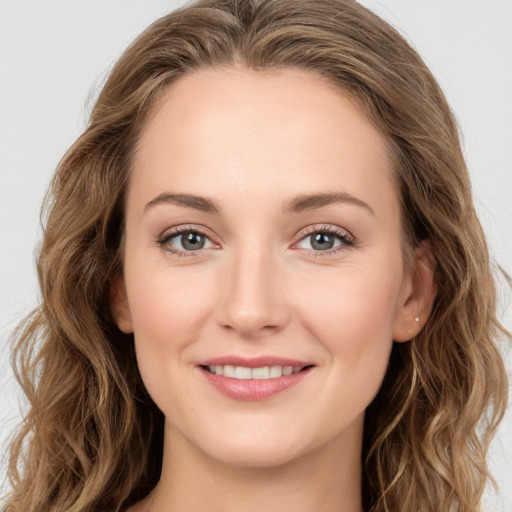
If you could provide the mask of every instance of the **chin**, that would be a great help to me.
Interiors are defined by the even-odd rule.
[[[224,450],[220,450],[210,454],[211,457],[224,464],[235,467],[246,468],[265,468],[282,466],[298,458],[300,455],[297,451],[287,450],[283,450],[282,447],[272,446],[270,447],[253,444],[249,446],[226,447]]]
[[[202,437],[201,439],[191,440],[197,450],[213,460],[231,466],[252,468],[274,467],[286,464],[299,457],[308,451],[303,437],[301,442],[290,432],[247,429],[245,432],[212,432],[210,436]]]

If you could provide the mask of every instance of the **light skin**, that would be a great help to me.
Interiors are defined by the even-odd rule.
[[[240,511],[361,512],[361,454],[364,411],[375,396],[384,377],[393,341],[405,342],[418,333],[429,314],[435,291],[432,276],[433,260],[427,244],[413,251],[412,265],[404,265],[399,202],[393,179],[393,172],[384,137],[352,99],[309,71],[289,69],[257,71],[240,68],[198,70],[172,84],[143,129],[127,195],[123,274],[111,289],[111,310],[120,330],[134,333],[139,367],[148,391],[166,418],[162,477],[152,496],[134,506],[130,512]],[[225,355],[285,357],[309,362],[313,367],[297,385],[263,400],[239,400],[222,394],[208,382],[198,362]],[[200,232],[194,252],[175,228]],[[310,195],[322,195],[320,199],[304,201]]]

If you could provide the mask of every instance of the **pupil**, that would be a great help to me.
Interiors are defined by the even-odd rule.
[[[200,234],[192,232],[182,236],[182,244],[185,249],[194,250],[201,249],[204,245],[204,237]]]
[[[312,236],[312,247],[320,250],[324,250],[332,248],[333,244],[333,236],[325,233],[318,233]]]

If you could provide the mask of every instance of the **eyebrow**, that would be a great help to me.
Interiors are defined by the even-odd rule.
[[[282,214],[298,213],[323,207],[331,204],[338,203],[350,204],[364,208],[375,216],[374,210],[365,202],[348,193],[335,191],[311,194],[302,194],[288,201],[284,204]],[[222,210],[218,202],[208,198],[189,194],[166,192],[160,194],[150,201],[145,206],[145,211],[161,204],[172,204],[198,210],[204,212],[217,215],[222,215]]]
[[[303,211],[315,209],[335,203],[341,203],[354,205],[364,208],[372,214],[375,215],[374,210],[365,202],[348,193],[347,192],[332,192],[318,193],[307,195],[306,194],[300,195],[286,202],[283,211],[284,214],[291,213],[298,213]]]
[[[145,206],[145,211],[157,205],[164,204],[173,204],[186,207],[213,214],[221,215],[221,209],[217,202],[211,199],[190,194],[165,192],[160,194],[150,201]]]

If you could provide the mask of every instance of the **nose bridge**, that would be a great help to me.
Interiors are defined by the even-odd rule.
[[[288,318],[286,302],[281,285],[282,277],[279,271],[279,264],[277,256],[268,243],[264,244],[261,240],[253,239],[233,248],[225,263],[225,270],[222,274],[220,286],[224,288],[223,299],[219,305],[219,320],[223,326],[232,328],[245,338],[259,335],[264,331],[281,329],[286,323]]]

